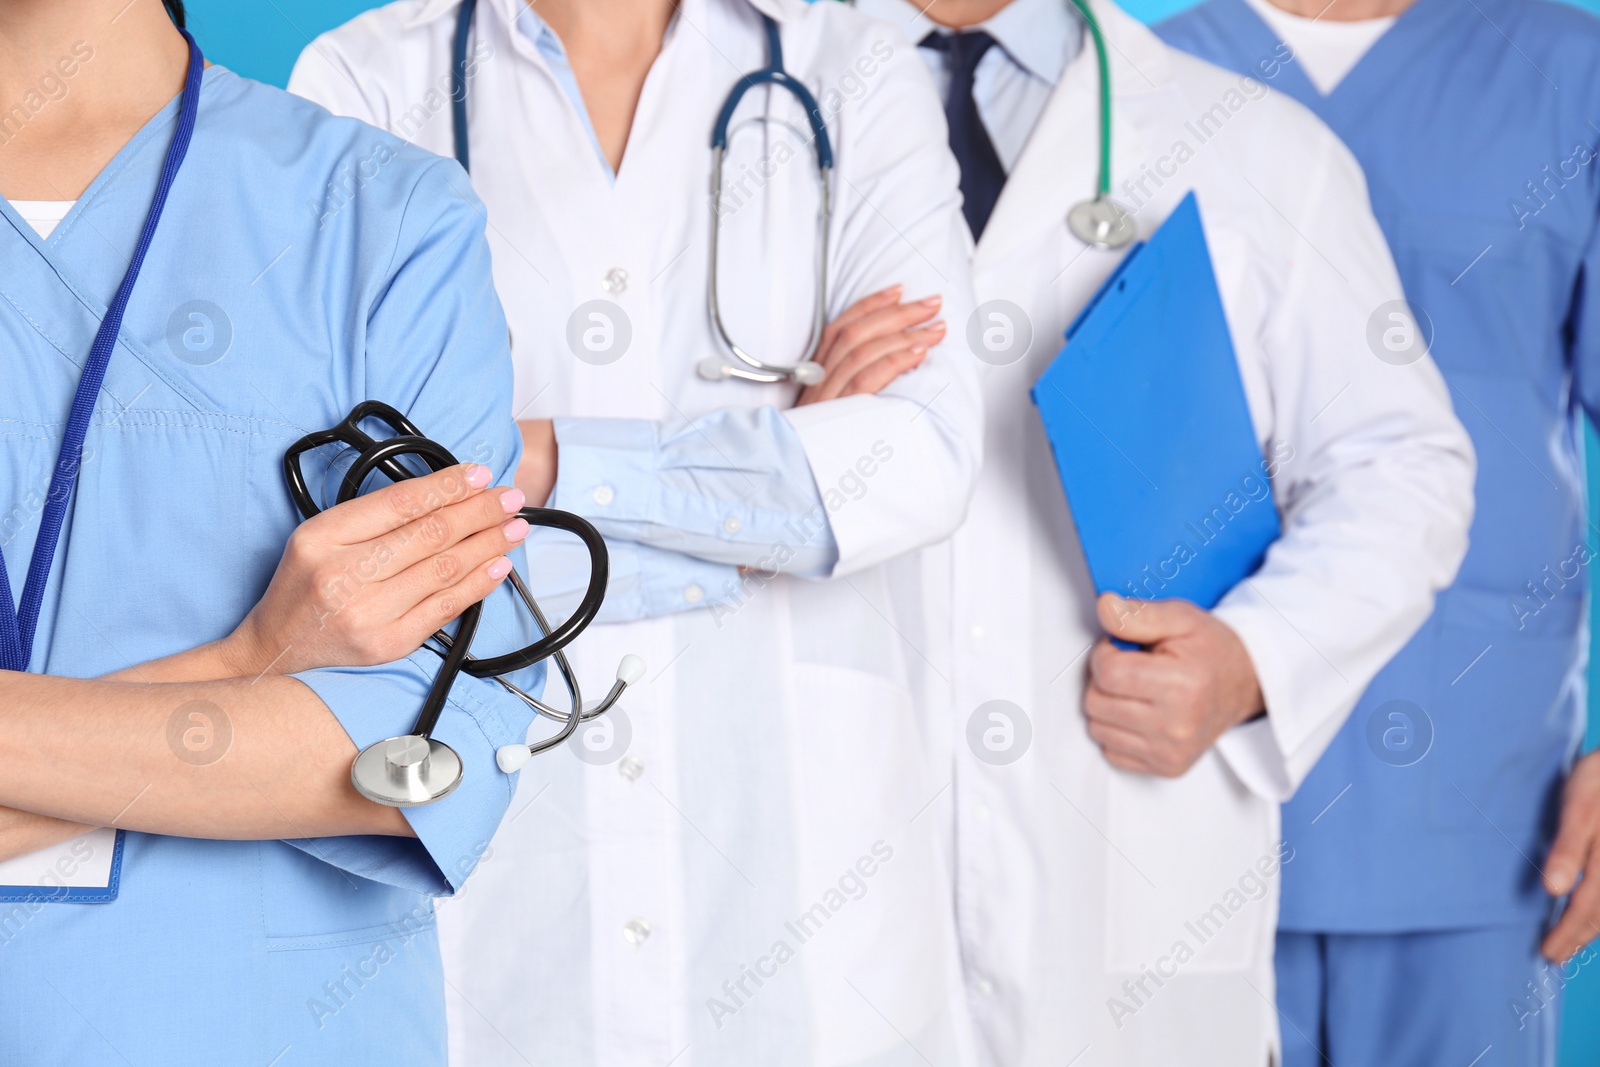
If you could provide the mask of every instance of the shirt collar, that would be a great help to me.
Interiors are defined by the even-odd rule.
[[[533,43],[540,52],[548,57],[553,56],[564,56],[564,47],[555,33],[543,19],[537,14],[532,6],[519,4],[520,10],[517,14],[515,24],[517,30]]]
[[[1083,27],[1081,17],[1069,0],[1012,0],[989,20],[969,28],[985,30],[994,38],[1014,63],[1047,84],[1054,85],[1059,81],[1067,65],[1082,46]],[[908,0],[858,0],[856,6],[866,14],[898,24],[913,41],[921,41],[931,32],[951,33],[923,13],[923,7]]]
[[[406,24],[408,29],[418,27],[448,15],[453,18],[460,9],[461,0],[423,0],[412,17]],[[790,8],[791,0],[744,0],[757,10],[770,16],[780,23],[788,22],[793,13]],[[490,3],[499,4],[508,21],[520,23],[522,11],[533,12],[525,0],[480,0],[480,8]]]

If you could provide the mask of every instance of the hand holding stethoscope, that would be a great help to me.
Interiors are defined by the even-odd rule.
[[[507,554],[527,537],[531,525],[522,517],[523,493],[510,487],[489,487],[490,471],[479,464],[458,464],[353,498],[313,514],[293,532],[267,591],[236,630],[217,645],[215,651],[239,676],[286,675],[319,668],[376,666],[404,658],[515,575]],[[362,756],[385,772],[372,779],[352,774],[357,788],[379,803],[402,807],[439,798],[459,781],[460,763],[449,750],[423,736],[431,757],[428,767],[416,766],[415,783],[382,767],[392,747],[421,750],[416,734],[372,745]],[[565,739],[576,725],[606,711],[643,670],[638,657],[626,657],[609,697],[576,717],[518,693],[543,715],[564,724],[556,736],[530,745],[509,745],[498,754],[503,770],[515,770],[533,754]],[[562,671],[575,701],[581,701],[569,668]],[[545,634],[552,629],[541,613],[536,619]]]
[[[491,471],[478,464],[464,464],[420,477],[403,487],[388,485],[316,515],[294,530],[266,593],[229,638],[230,653],[244,664],[272,664],[272,671],[286,675],[329,666],[375,666],[404,658],[459,614],[460,608],[482,600],[502,584],[512,568],[507,554],[526,538],[531,527],[518,516],[524,495],[515,489],[489,487]]]
[[[434,735],[460,675],[493,680],[540,715],[562,724],[557,734],[537,741],[509,744],[497,749],[496,762],[505,774],[519,770],[532,756],[564,743],[582,722],[607,712],[644,673],[644,661],[634,655],[624,655],[609,693],[591,706],[584,702],[579,684],[563,650],[594,621],[603,602],[609,574],[609,555],[601,534],[577,514],[541,507],[523,507],[515,514],[526,524],[565,531],[579,538],[591,558],[588,584],[574,612],[560,624],[552,625],[514,567],[504,573],[540,633],[531,644],[485,658],[471,654],[484,606],[483,599],[465,604],[449,600],[457,631],[452,635],[437,627],[424,647],[443,660],[410,732],[380,740],[361,750],[351,768],[351,782],[358,792],[374,802],[397,807],[419,806],[440,800],[459,786],[465,770],[459,754]],[[332,448],[341,448],[324,469],[324,482],[337,472],[340,479],[333,506],[356,502],[371,475],[406,484],[427,476],[418,463],[438,474],[460,465],[445,446],[427,438],[403,413],[378,400],[358,403],[336,427],[306,435],[288,448],[282,464],[290,496],[306,522],[325,512],[303,465],[305,457]],[[561,711],[525,691],[506,676],[552,659],[569,693],[569,708]],[[345,467],[338,460],[353,450],[355,458]],[[500,496],[502,508],[516,499]],[[390,436],[371,436],[386,427]]]

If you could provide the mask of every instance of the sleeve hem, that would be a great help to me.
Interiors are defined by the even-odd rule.
[[[1227,731],[1217,743],[1217,749],[1243,783],[1254,792],[1270,802],[1280,803],[1288,799],[1294,788],[1287,746],[1281,732],[1293,707],[1292,687],[1279,669],[1282,659],[1277,653],[1276,643],[1255,620],[1252,611],[1242,605],[1230,606],[1226,600],[1214,612],[1215,617],[1233,630],[1245,648],[1257,677],[1267,714],[1258,720],[1241,724]]]

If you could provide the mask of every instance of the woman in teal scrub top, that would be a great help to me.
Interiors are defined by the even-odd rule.
[[[409,729],[439,664],[417,648],[428,632],[498,584],[521,552],[520,493],[502,488],[520,461],[505,324],[492,287],[481,209],[455,165],[204,61],[159,5],[112,0],[0,0],[0,106],[0,217],[0,760],[0,1059],[18,1063],[443,1064],[442,988],[431,899],[457,890],[486,848],[515,786],[493,763],[496,747],[524,739],[531,713],[492,681],[460,677],[437,733],[466,763],[461,788],[432,806],[398,811],[361,800],[348,781],[357,748]],[[454,453],[478,461],[334,509],[300,528],[280,471],[285,448],[370,397],[391,403]],[[489,643],[527,641],[503,591],[490,599],[480,631]],[[542,669],[515,680],[538,691]]]

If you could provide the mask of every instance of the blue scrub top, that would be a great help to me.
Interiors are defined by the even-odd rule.
[[[56,675],[93,677],[225,636],[262,594],[297,519],[280,470],[284,450],[305,433],[333,426],[365,398],[388,401],[461,458],[486,463],[505,484],[519,461],[506,323],[493,290],[482,209],[457,165],[216,66],[205,73],[196,132],[135,290],[86,443],[84,462],[42,611],[32,668]],[[371,837],[267,842],[202,841],[128,832],[117,900],[104,904],[0,903],[0,1059],[15,1063],[428,1064],[445,1063],[443,984],[431,900],[459,887],[485,852],[516,785],[493,764],[495,748],[524,739],[531,712],[493,682],[461,677],[437,732],[466,762],[464,784],[441,802],[406,812],[420,840]],[[69,406],[97,324],[126,268],[175,125],[175,100],[117,155],[46,242],[0,200],[0,540],[18,596]],[[440,662],[426,651],[384,668],[315,670],[299,676],[331,709],[359,747],[409,730]],[[532,639],[504,591],[491,598],[478,638],[481,652],[503,651]],[[542,666],[516,679],[538,693]]]
[[[1432,351],[1478,454],[1477,510],[1467,559],[1428,623],[1374,681],[1333,744],[1284,811],[1283,830],[1297,857],[1284,867],[1281,928],[1305,931],[1391,932],[1537,921],[1551,906],[1539,883],[1562,782],[1583,733],[1586,588],[1590,578],[1578,411],[1600,412],[1600,20],[1561,4],[1520,0],[1417,0],[1326,98],[1315,90],[1288,50],[1244,0],[1212,0],[1157,27],[1166,42],[1286,92],[1317,113],[1349,146],[1366,170],[1374,211],[1390,242],[1408,297],[1434,328]]]

